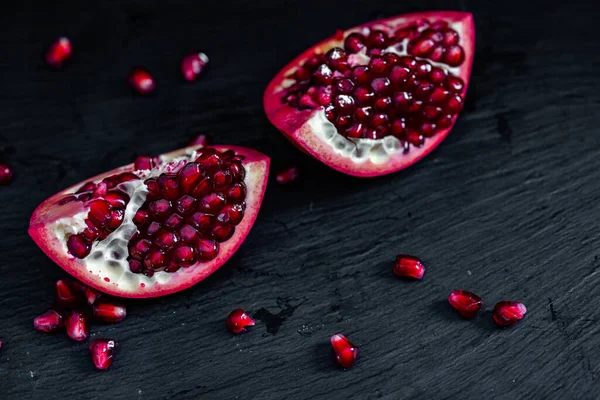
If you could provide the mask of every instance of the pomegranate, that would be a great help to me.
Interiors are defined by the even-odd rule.
[[[330,339],[331,344],[335,353],[337,361],[342,367],[347,368],[351,367],[355,362],[358,357],[359,353],[358,348],[351,343],[343,334],[334,334]]]
[[[90,343],[89,348],[93,363],[95,367],[99,370],[106,370],[112,364],[114,355],[115,343],[114,339],[95,339]]]
[[[13,172],[12,168],[8,165],[6,164],[0,163],[0,185],[5,185],[9,184],[12,180],[13,176]]]
[[[33,325],[34,329],[40,331],[44,332],[49,333],[57,332],[64,329],[64,324],[62,315],[55,310],[51,309],[35,317],[33,321]]]
[[[46,54],[46,61],[50,66],[58,68],[62,66],[65,61],[69,59],[72,53],[72,47],[71,43],[69,39],[65,37],[60,37],[51,45]]]
[[[291,141],[302,150],[337,170],[351,175],[366,177],[383,175],[408,167],[424,157],[442,142],[453,126],[462,107],[470,77],[474,48],[474,28],[472,15],[468,13],[443,11],[409,14],[371,22],[336,34],[305,51],[280,71],[266,88],[263,101],[267,118]]]
[[[423,278],[425,271],[425,267],[423,263],[419,258],[409,255],[397,255],[394,266],[393,271],[396,276],[408,278],[421,279]]]
[[[118,303],[112,302],[99,302],[93,305],[93,314],[96,319],[103,322],[114,323],[122,321],[126,316],[126,309],[124,305]]]
[[[87,315],[83,312],[76,310],[72,310],[74,311],[69,312],[65,320],[65,325],[68,336],[73,340],[80,342],[85,341],[89,335],[89,323]]]
[[[197,79],[206,69],[208,65],[209,61],[208,56],[204,53],[200,52],[187,55],[183,58],[181,66],[182,73],[186,81],[193,81]]]
[[[458,313],[465,318],[470,319],[475,318],[482,307],[483,303],[481,297],[469,291],[463,290],[455,290],[448,296],[448,301],[453,308],[455,308]]]
[[[228,315],[226,322],[229,329],[234,333],[238,334],[245,331],[245,327],[254,326],[256,322],[242,309],[236,309]]]
[[[160,163],[150,169],[137,170],[130,164],[102,174],[62,191],[43,202],[34,212],[30,220],[29,234],[42,250],[55,262],[78,280],[98,290],[115,296],[137,298],[157,297],[180,291],[204,279],[224,264],[235,252],[248,234],[257,216],[267,183],[269,159],[259,152],[236,146],[193,146],[159,156]]]
[[[496,324],[500,326],[510,326],[515,325],[517,321],[523,319],[527,311],[526,307],[523,303],[507,301],[501,301],[496,304],[493,313],[493,318]]]
[[[142,68],[137,67],[133,68],[128,77],[128,81],[132,89],[140,94],[145,95],[151,93],[155,88],[155,81],[148,71]]]

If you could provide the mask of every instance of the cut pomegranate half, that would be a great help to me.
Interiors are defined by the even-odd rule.
[[[60,192],[44,202],[33,212],[28,233],[47,255],[75,278],[96,289],[115,296],[135,298],[157,297],[180,291],[202,281],[225,263],[241,245],[256,219],[268,180],[269,158],[257,151],[235,146],[218,146],[204,147],[197,145],[161,155],[158,162],[149,169],[135,170],[133,163],[105,173]]]
[[[470,77],[473,58],[475,34],[472,14],[461,12],[441,11],[409,14],[371,22],[336,34],[304,52],[281,70],[269,84],[264,95],[264,109],[269,120],[300,149],[339,171],[361,177],[381,176],[408,167],[424,157],[442,142],[451,130],[462,107]]]

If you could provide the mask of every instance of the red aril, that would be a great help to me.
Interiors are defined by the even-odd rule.
[[[95,339],[90,343],[89,348],[93,363],[97,370],[105,370],[109,368],[113,361],[115,345],[115,341],[112,339]]]
[[[231,332],[238,334],[246,330],[245,328],[251,326],[255,326],[255,321],[242,309],[236,309],[228,315],[226,322],[228,327]]]
[[[211,137],[209,135],[201,134],[197,134],[191,141],[188,146],[195,146],[197,145],[206,146],[212,143]]]
[[[34,329],[42,332],[51,333],[59,331],[64,329],[64,323],[62,315],[55,310],[51,309],[35,317],[33,321],[33,325]]]
[[[136,67],[129,73],[128,81],[132,89],[140,94],[145,95],[151,93],[155,88],[155,81],[148,71],[142,68]]]
[[[46,61],[50,66],[57,67],[61,67],[65,61],[69,59],[72,53],[72,46],[69,39],[65,37],[60,37],[51,45],[46,54]]]
[[[3,163],[0,163],[0,186],[9,184],[12,180],[13,176],[13,172],[12,168],[8,165]]]
[[[483,303],[481,297],[471,292],[464,290],[455,290],[448,296],[448,301],[453,308],[462,316],[469,319],[476,317],[478,313],[482,307]]]
[[[417,279],[422,279],[425,272],[425,267],[423,263],[419,258],[409,255],[397,255],[394,266],[393,271],[395,275],[401,277],[405,277]]]
[[[74,288],[66,281],[61,279],[56,282],[56,301],[59,306],[68,308],[73,307],[81,303],[81,298]]]
[[[193,81],[197,79],[206,69],[208,65],[209,61],[208,56],[204,53],[200,52],[187,55],[183,58],[181,66],[181,70],[185,80],[189,81]]]
[[[493,318],[496,324],[500,326],[511,326],[515,324],[524,317],[527,311],[526,307],[523,303],[507,301],[501,301],[496,304],[493,313]]]
[[[121,304],[113,302],[106,302],[102,301],[97,303],[93,305],[93,312],[94,318],[100,321],[110,323],[114,323],[122,321],[126,316],[126,307]]]
[[[298,168],[294,166],[293,166],[279,172],[276,176],[276,180],[278,184],[285,185],[291,184],[296,182],[300,176]]]
[[[468,13],[443,11],[409,14],[372,22],[338,33],[307,50],[282,69],[269,84],[264,95],[264,109],[269,120],[297,147],[335,169],[351,175],[366,177],[383,175],[408,167],[424,157],[442,142],[451,130],[462,107],[470,76],[474,50],[474,28],[472,15]]]
[[[342,334],[334,334],[330,339],[331,344],[335,353],[337,362],[344,368],[348,368],[352,366],[355,362],[358,357],[359,353],[359,349],[355,346]]]
[[[218,146],[204,147],[197,145],[161,155],[151,169],[136,170],[133,163],[99,175],[62,191],[43,202],[33,213],[30,223],[29,234],[43,251],[54,261],[79,281],[102,292],[121,297],[142,298],[162,296],[185,289],[204,279],[225,263],[237,250],[248,234],[257,216],[267,183],[269,159],[261,153],[245,148],[233,146]]]
[[[72,340],[80,342],[86,340],[89,335],[89,323],[87,315],[83,311],[73,310],[67,316],[65,320],[65,325],[67,334]]]

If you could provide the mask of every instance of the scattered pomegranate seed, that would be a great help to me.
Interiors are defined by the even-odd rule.
[[[331,337],[330,341],[336,356],[337,361],[342,367],[347,368],[351,367],[357,359],[359,354],[359,349],[355,346],[342,334],[336,334]]]
[[[280,172],[276,175],[276,179],[277,183],[284,185],[290,184],[295,182],[299,177],[299,171],[297,167],[293,166],[292,166]]]
[[[101,321],[110,323],[114,323],[122,321],[126,316],[126,309],[124,305],[118,303],[110,302],[101,302],[94,305],[93,310],[93,314],[95,318]]]
[[[113,361],[115,345],[115,341],[112,339],[96,339],[91,342],[89,347],[92,359],[95,366],[98,370],[105,370],[110,367]]]
[[[11,167],[9,165],[0,163],[0,185],[5,185],[9,184],[12,180],[13,176],[13,171]]]
[[[140,68],[134,68],[130,73],[128,79],[130,86],[139,93],[144,95],[152,92],[155,88],[155,83],[154,79],[149,72],[144,69]]]
[[[74,310],[69,313],[66,318],[65,325],[68,336],[73,340],[81,342],[87,339],[89,335],[89,325],[87,316],[81,311]]]
[[[483,303],[481,298],[477,295],[471,292],[464,290],[455,290],[449,295],[448,300],[451,306],[455,308],[463,317],[469,319],[474,318],[482,307]]]
[[[510,326],[516,324],[517,321],[523,319],[527,311],[526,307],[523,303],[517,302],[505,301],[501,301],[496,304],[493,313],[493,318],[497,325],[502,326]]]
[[[227,325],[230,330],[234,333],[238,334],[244,331],[246,327],[255,325],[255,321],[242,309],[236,309],[230,313],[227,319]]]
[[[181,68],[184,78],[188,81],[193,81],[197,79],[203,72],[207,68],[209,61],[208,57],[205,53],[199,52],[201,53],[196,53],[190,54],[184,57],[182,61]]]
[[[60,306],[65,307],[73,307],[80,303],[80,298],[71,286],[64,280],[58,280],[56,283],[56,296],[57,302]]]
[[[189,145],[190,146],[200,145],[205,146],[209,145],[212,141],[210,137],[210,136],[203,134],[199,134],[193,138]]]
[[[425,272],[425,266],[419,258],[409,255],[397,255],[395,263],[393,269],[394,274],[400,277],[408,277],[416,279],[422,279]]]
[[[3,343],[1,339],[0,342],[0,348],[2,348]]]
[[[57,67],[61,67],[66,60],[69,59],[72,53],[72,46],[69,39],[65,37],[59,37],[50,47],[46,54],[46,61],[50,66]]]
[[[33,326],[35,330],[44,332],[49,333],[56,332],[64,328],[63,317],[56,311],[51,309],[35,317],[33,321]]]

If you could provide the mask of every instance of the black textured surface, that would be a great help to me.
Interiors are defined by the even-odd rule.
[[[197,1],[18,2],[2,12],[0,79],[0,157],[15,166],[16,181],[0,190],[0,339],[0,398],[157,399],[355,399],[447,398],[504,399],[527,398],[591,399],[600,397],[599,273],[600,125],[598,6],[591,1],[550,2],[518,1],[236,1],[206,3]],[[65,273],[37,249],[26,233],[30,213],[46,197],[85,178],[131,161],[136,154],[156,154],[183,146],[196,131],[212,134],[218,142],[254,147],[272,156],[274,170],[293,161],[302,168],[304,181],[290,190],[270,184],[257,224],[237,255],[213,276],[184,293],[150,301],[128,302],[130,316],[117,326],[94,326],[94,335],[114,337],[120,345],[115,364],[104,374],[93,371],[86,344],[73,344],[64,335],[48,336],[33,331],[30,321],[51,302],[54,281]],[[473,11],[477,28],[477,51],[467,106],[450,137],[426,159],[409,169],[380,179],[360,180],[339,174],[298,152],[265,119],[261,104],[262,92],[271,76],[293,56],[334,31],[376,18],[410,11],[447,8]],[[458,287],[480,293],[489,309],[497,300],[522,300],[530,309],[526,319],[512,329],[494,328],[488,311],[475,321],[459,320],[446,303],[447,294]],[[350,371],[339,370],[330,356],[329,336],[340,331],[361,347],[361,359]],[[397,281],[390,270],[398,252],[420,255],[429,267],[423,282]],[[182,83],[178,64],[183,55],[198,48],[211,56],[211,70],[197,84]],[[54,38],[63,34],[73,38],[74,56],[66,68],[56,71],[46,68],[41,57]],[[133,65],[147,66],[157,79],[158,89],[149,99],[132,95],[123,80]],[[260,320],[251,332],[235,337],[225,329],[224,316],[240,305]]]

